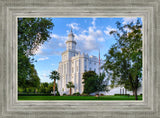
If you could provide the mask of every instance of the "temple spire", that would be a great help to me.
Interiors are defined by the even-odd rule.
[[[70,32],[68,35],[68,40],[66,40],[67,50],[71,49],[69,50],[75,50],[76,46],[76,41],[74,39],[74,35],[72,31],[72,26]]]
[[[72,26],[70,32],[68,36],[70,36],[74,37],[73,31],[71,30],[73,30]]]

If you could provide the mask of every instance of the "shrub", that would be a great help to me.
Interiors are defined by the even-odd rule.
[[[49,93],[19,93],[18,96],[51,96],[51,94]]]
[[[56,96],[60,96],[59,92],[57,90]]]
[[[76,93],[74,93],[73,96],[80,96],[80,93],[78,92]]]
[[[64,93],[63,96],[66,96],[66,93]]]
[[[114,94],[114,96],[130,96],[130,94]]]
[[[28,87],[30,88],[26,88],[26,92],[29,93],[34,93],[35,91],[36,90],[32,87]]]
[[[85,96],[90,96],[86,93],[83,93],[80,95]]]
[[[104,96],[104,94],[100,94],[100,96]]]
[[[18,87],[18,92],[20,93],[24,92],[24,89],[22,88]]]

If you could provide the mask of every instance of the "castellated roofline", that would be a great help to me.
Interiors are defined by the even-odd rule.
[[[98,60],[98,58],[97,57],[93,55],[89,56],[88,53],[84,53],[78,52],[79,53],[74,56],[70,58],[73,59],[74,59],[78,57],[83,58],[87,58],[93,60],[91,59],[96,60],[94,59]]]
[[[76,52],[78,51],[74,51],[69,49],[70,50],[67,50],[61,53],[62,54],[64,54],[68,52]]]

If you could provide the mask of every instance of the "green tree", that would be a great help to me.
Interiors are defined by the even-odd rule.
[[[53,89],[54,82],[49,83],[47,82],[43,82],[45,83],[41,83],[39,88],[38,91],[40,93],[50,93],[54,90]],[[57,85],[56,83],[55,91],[57,91],[57,94],[55,95],[59,95],[58,88],[57,89]]]
[[[100,73],[97,78],[96,83],[96,90],[98,93],[98,95],[100,91],[109,91],[107,87],[108,83],[108,79],[105,79],[106,75],[105,77],[105,73]]]
[[[39,92],[42,93],[46,93],[44,84],[42,83],[41,83],[39,88]]]
[[[42,93],[48,93],[48,88],[49,84],[46,82],[44,83],[40,83],[39,92]]]
[[[68,84],[66,84],[67,88],[69,88],[70,90],[70,96],[72,92],[71,89],[71,88],[74,88],[75,87],[72,82],[68,82]]]
[[[49,85],[49,83],[47,82],[43,82],[45,83],[42,83],[44,87],[48,87]]]
[[[103,68],[106,70],[108,78],[111,80],[112,85],[116,84],[120,85],[124,85],[125,88],[133,91],[136,100],[138,99],[137,94],[137,90],[140,85],[140,84],[142,77],[142,30],[141,32],[142,25],[138,19],[137,22],[134,24],[133,22],[125,25],[123,25],[119,22],[117,22],[117,26],[118,30],[116,31],[111,31],[110,34],[113,34],[115,38],[116,42],[110,49],[108,53],[108,54],[105,55],[106,59],[106,61],[102,68]]]
[[[56,83],[57,82],[55,81],[60,79],[60,75],[57,71],[52,71],[50,76],[49,74],[51,80],[54,80],[53,88],[54,96],[55,94]]]
[[[52,23],[50,18],[19,18],[18,21],[18,49],[22,49],[25,54],[28,55],[33,55],[35,50],[39,48],[38,47],[50,38],[50,35],[48,34],[52,33],[50,31],[53,27],[54,26],[53,23]]]
[[[88,72],[84,72],[83,76],[82,80],[83,78],[83,82],[82,82],[84,85],[84,93],[89,94],[95,92],[96,92],[97,88],[97,83],[98,75],[93,71],[86,71]]]
[[[38,84],[39,82],[39,81],[36,70],[34,68],[33,64],[32,64],[34,60],[33,57],[34,53],[38,48],[38,47],[50,38],[50,31],[54,25],[53,24],[51,21],[51,19],[45,18],[18,18],[18,87],[24,88],[28,88],[26,87],[30,86],[31,82],[35,83],[36,79]],[[28,86],[28,80],[30,84]],[[39,84],[35,85],[38,86],[38,85]],[[33,81],[31,80],[35,80]]]
[[[31,70],[29,74],[30,78],[26,80],[27,87],[29,87],[34,88],[34,92],[37,92],[37,88],[39,87],[40,83],[40,78],[39,78],[36,70],[35,69],[33,64],[30,64],[30,70]]]
[[[82,77],[83,81],[84,87],[84,93],[89,94],[94,92],[98,92],[98,95],[100,91],[108,91],[107,84],[108,86],[108,79],[105,79],[105,73],[101,73],[98,75],[94,72],[96,71],[87,71],[89,72],[85,72],[83,75],[83,79]]]

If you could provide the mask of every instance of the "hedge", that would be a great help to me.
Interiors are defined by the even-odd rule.
[[[52,96],[54,94],[46,93],[19,93],[18,96]]]
[[[114,96],[130,96],[130,94],[114,94]]]

